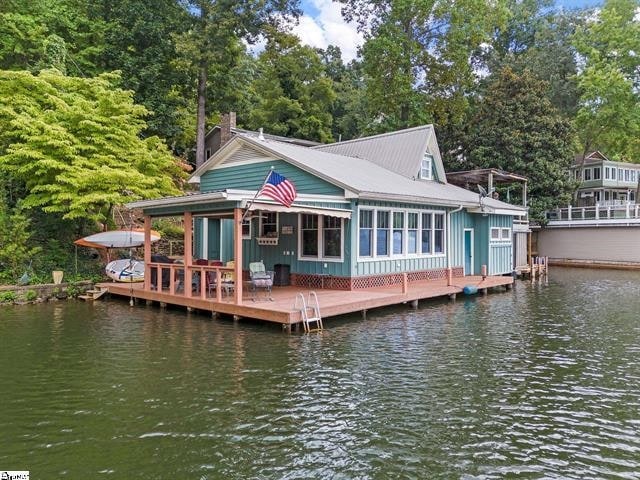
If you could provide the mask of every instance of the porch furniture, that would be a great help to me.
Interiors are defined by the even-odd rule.
[[[272,271],[266,271],[264,264],[261,260],[260,262],[253,262],[249,264],[250,279],[253,295],[253,300],[256,301],[257,291],[258,288],[263,288],[269,300],[273,300],[271,296],[271,289],[272,291],[274,272]]]

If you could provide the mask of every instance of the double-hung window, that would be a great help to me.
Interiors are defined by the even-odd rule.
[[[309,214],[300,214],[299,220],[300,228],[299,240],[300,244],[300,260],[308,259],[341,260],[343,256],[343,222],[340,218],[328,216]]]
[[[404,252],[404,212],[393,212],[393,255],[402,255]]]
[[[407,212],[407,254],[418,254],[418,240],[419,214],[415,212]]]
[[[444,253],[444,214],[434,214],[434,253]]]
[[[376,256],[389,256],[390,225],[389,218],[391,212],[387,211],[377,211],[376,236]]]
[[[425,153],[421,161],[420,171],[419,178],[423,179],[432,180],[432,174],[433,156],[427,153]]]
[[[274,212],[260,211],[260,237],[278,237],[278,213]]]
[[[589,168],[585,169],[584,170],[584,180],[587,181],[591,180],[591,176],[592,170]]]
[[[432,253],[432,213],[422,213],[421,234],[421,253]]]
[[[601,176],[601,168],[599,167],[594,167],[593,170],[593,179],[596,180],[600,180]]]
[[[373,257],[373,222],[374,210],[359,210],[359,257]]]

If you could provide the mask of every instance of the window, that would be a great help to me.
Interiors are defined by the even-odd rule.
[[[511,242],[511,229],[502,227],[491,227],[490,234],[490,242]]]
[[[389,212],[387,211],[377,211],[376,236],[376,256],[389,256],[389,239],[390,235]]]
[[[625,169],[624,172],[624,180],[625,182],[629,182],[630,180],[630,171],[629,169]]]
[[[610,169],[609,167],[605,167],[604,170],[604,178],[608,180],[609,178],[610,180]]]
[[[599,167],[594,167],[593,170],[593,179],[596,180],[600,180],[601,176],[601,168]]]
[[[577,180],[579,180],[580,176],[580,172],[579,169],[575,169],[574,172],[574,178]]]
[[[278,237],[278,212],[272,212],[260,211],[260,237],[269,237],[271,238]]]
[[[434,214],[434,253],[444,253],[444,214]]]
[[[374,213],[373,210],[360,210],[359,215],[359,257],[371,257],[373,254],[373,217]]]
[[[251,221],[251,220],[247,218],[247,219],[243,220],[242,225],[242,238],[245,239],[251,239],[252,234]]]
[[[591,175],[592,171],[589,167],[589,169],[584,169],[584,180],[587,181],[591,180]]]
[[[636,170],[632,170],[631,173],[631,182],[636,183],[637,177],[637,172]]]
[[[422,213],[421,238],[421,252],[424,254],[432,253],[431,247],[432,245],[432,214],[428,213]]]
[[[399,210],[387,210],[368,209],[359,211],[359,258],[407,257],[417,255],[442,255],[445,251],[445,212],[422,212]]]
[[[340,218],[328,216],[307,214],[300,214],[299,219],[300,231],[299,238],[300,260],[311,259],[342,260],[343,252],[343,222]]]
[[[420,172],[419,177],[421,179],[425,179],[432,180],[432,172],[433,156],[427,153],[425,153],[421,162]]]
[[[323,237],[323,258],[342,258],[342,219],[335,217],[323,216],[322,239]]]
[[[301,217],[301,234],[302,238],[301,255],[304,257],[318,257],[318,215],[302,214]]]
[[[393,212],[393,255],[400,255],[404,253],[404,212]]]
[[[623,169],[618,169],[618,175],[617,180],[619,181],[623,181]]]
[[[412,212],[407,213],[407,254],[414,254],[418,253],[418,213]]]

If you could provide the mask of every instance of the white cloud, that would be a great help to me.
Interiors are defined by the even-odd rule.
[[[363,37],[357,30],[357,26],[353,23],[348,23],[343,19],[340,8],[340,4],[329,0],[311,0],[311,4],[320,12],[314,18],[307,14],[301,15],[298,25],[294,26],[292,30],[299,37],[303,43],[313,47],[325,48],[329,45],[335,45],[341,48],[343,61],[349,61],[357,57],[357,48],[363,44]]]

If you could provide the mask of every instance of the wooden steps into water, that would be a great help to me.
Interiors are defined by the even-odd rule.
[[[99,299],[109,291],[101,287],[96,287],[98,288],[91,289],[84,292],[85,293],[77,297],[81,299],[87,301],[94,301]]]

